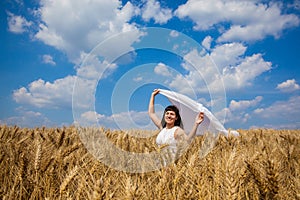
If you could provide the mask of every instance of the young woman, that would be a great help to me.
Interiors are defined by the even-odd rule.
[[[155,113],[154,106],[155,97],[159,92],[159,90],[155,89],[152,93],[150,99],[148,110],[148,113],[151,119],[155,125],[159,128],[160,132],[156,138],[156,142],[158,145],[167,144],[175,148],[178,141],[183,140],[190,142],[196,134],[197,129],[199,125],[204,119],[204,113],[202,112],[199,113],[195,120],[194,125],[192,129],[189,134],[186,134],[183,129],[181,124],[181,119],[178,108],[177,107],[173,105],[166,107],[163,116],[162,120],[161,120],[157,117]]]

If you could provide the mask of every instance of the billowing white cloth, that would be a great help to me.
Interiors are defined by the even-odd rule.
[[[192,128],[194,124],[196,116],[200,113],[198,112],[204,112],[204,120],[198,127],[196,135],[202,135],[207,132],[211,133],[216,135],[220,133],[225,134],[227,137],[228,133],[228,132],[216,117],[205,107],[201,104],[193,100],[186,96],[172,91],[161,89],[159,89],[159,93],[167,97],[172,104],[176,106],[179,109],[181,117],[185,132],[189,132]],[[238,135],[240,134],[236,131],[233,130],[229,132],[234,135]]]

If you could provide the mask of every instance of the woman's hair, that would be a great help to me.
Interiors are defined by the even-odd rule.
[[[166,126],[165,117],[165,113],[168,111],[174,111],[177,118],[174,124],[174,126],[178,126],[182,128],[183,130],[183,126],[181,118],[179,111],[179,109],[174,105],[170,105],[165,108],[161,122],[163,128],[167,127]]]

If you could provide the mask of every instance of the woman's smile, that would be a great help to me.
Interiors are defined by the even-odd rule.
[[[165,114],[165,119],[166,123],[174,123],[176,119],[176,113],[173,111],[167,111]]]

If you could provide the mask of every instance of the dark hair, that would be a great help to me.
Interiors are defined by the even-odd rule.
[[[174,111],[177,118],[174,124],[174,126],[178,126],[182,128],[183,130],[183,126],[181,118],[179,111],[179,109],[174,105],[170,105],[165,108],[161,122],[163,128],[167,127],[166,126],[165,117],[165,113],[168,111]]]

